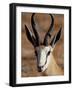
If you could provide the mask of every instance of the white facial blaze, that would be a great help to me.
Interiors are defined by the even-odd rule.
[[[46,56],[46,51],[45,53],[44,49],[42,49],[40,55],[40,60],[39,65],[42,66],[45,64]]]
[[[50,54],[48,57],[47,54],[50,50],[51,52],[51,47],[49,46],[47,47],[45,47],[40,49],[40,53],[39,64],[38,64],[40,67],[43,66],[42,71],[42,72],[45,71],[49,64],[50,60]]]
[[[51,56],[48,56],[47,58],[47,62],[42,69],[42,72],[46,70],[50,62],[51,58]]]

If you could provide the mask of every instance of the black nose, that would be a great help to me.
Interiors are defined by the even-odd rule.
[[[42,71],[40,66],[39,68],[38,66],[38,72],[41,72]]]

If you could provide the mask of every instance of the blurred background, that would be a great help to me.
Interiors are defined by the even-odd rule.
[[[21,51],[22,49],[21,54],[22,58],[21,61],[21,65],[22,63],[21,68],[21,76],[24,77],[29,77],[42,76],[42,74],[37,71],[37,67],[36,58],[34,51],[34,48],[28,39],[27,39],[25,31],[25,26],[26,24],[30,31],[31,30],[33,32],[31,25],[31,17],[32,13],[26,13],[22,12],[21,15],[21,28],[22,30],[21,35],[22,33],[21,37],[22,41],[21,39]],[[58,65],[62,68],[64,68],[64,15],[62,14],[52,14],[54,18],[54,31],[52,33],[52,38],[59,30],[60,26],[62,26],[62,32],[61,37],[58,43],[57,43],[55,48],[54,49],[53,54],[56,61]],[[36,24],[36,28],[38,33],[40,37],[40,40],[43,42],[45,35],[47,32],[49,28],[51,23],[51,19],[49,15],[47,14],[40,13],[36,13],[34,19],[34,20]],[[50,39],[49,42],[51,41]]]

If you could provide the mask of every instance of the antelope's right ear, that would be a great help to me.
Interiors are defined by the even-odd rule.
[[[57,35],[54,36],[50,44],[53,48],[54,47],[56,43],[60,40],[61,35],[62,27],[59,29],[59,33],[58,31]]]
[[[36,46],[35,40],[36,42],[35,38],[32,33],[27,27],[25,24],[25,27],[26,35],[28,39],[32,44],[32,45]]]

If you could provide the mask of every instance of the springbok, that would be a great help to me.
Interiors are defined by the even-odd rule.
[[[39,35],[36,29],[36,25],[34,19],[34,17],[35,13],[33,13],[31,17],[31,26],[32,24],[33,33],[28,29],[26,25],[25,24],[26,35],[28,39],[32,44],[34,47],[35,54],[37,58],[37,66],[38,72],[39,72],[43,73],[41,74],[46,76],[53,75],[63,75],[64,73],[64,72],[61,67],[57,64],[55,59],[54,58],[52,53],[54,49],[56,44],[59,40],[61,35],[62,28],[61,26],[57,34],[55,35],[54,36],[51,41],[49,45],[48,44],[48,38],[51,38],[52,35],[51,34],[52,30],[53,32],[54,18],[52,14],[49,14],[51,18],[51,22],[50,27],[48,31],[45,36],[43,43],[41,43],[41,41],[39,39]],[[34,36],[33,34],[34,32]]]

